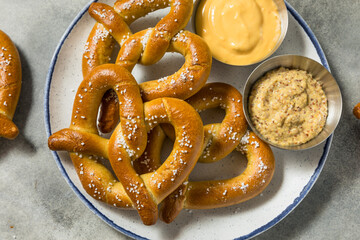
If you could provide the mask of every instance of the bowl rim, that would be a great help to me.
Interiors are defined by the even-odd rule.
[[[301,55],[291,54],[284,54],[272,57],[264,61],[257,66],[249,75],[244,85],[243,90],[243,94],[242,98],[244,115],[251,130],[254,131],[259,138],[273,147],[284,150],[299,151],[310,149],[316,147],[322,143],[331,136],[337,127],[339,123],[342,116],[343,106],[343,101],[341,91],[339,86],[336,80],[329,70],[324,66],[320,63],[313,59]],[[248,109],[248,99],[250,95],[253,85],[265,74],[270,71],[276,69],[280,67],[284,67],[283,64],[279,64],[268,69],[262,71],[260,76],[251,82],[253,75],[258,73],[259,69],[270,62],[276,61],[280,58],[298,58],[307,61],[311,62],[311,65],[315,65],[326,71],[328,76],[330,76],[330,80],[334,85],[336,91],[338,95],[337,99],[340,100],[336,103],[340,106],[337,106],[338,109],[337,114],[334,118],[334,122],[333,126],[324,137],[320,141],[316,141],[327,124],[328,118],[323,129],[320,133],[313,138],[303,144],[286,146],[282,146],[275,144],[263,137],[261,133],[257,130],[252,121]],[[305,145],[313,141],[315,143],[305,147],[300,147]],[[308,72],[308,70],[294,67],[294,69],[299,69],[304,70]],[[330,110],[328,100],[328,111]],[[292,67],[284,66],[287,68],[291,68]],[[324,91],[326,96],[326,92]],[[329,117],[329,111],[328,114]]]
[[[227,65],[232,66],[243,67],[252,66],[260,63],[270,58],[282,44],[286,36],[288,29],[289,21],[288,10],[286,5],[285,0],[273,0],[277,7],[280,15],[281,27],[285,28],[281,28],[281,32],[278,40],[276,44],[272,50],[266,55],[264,56],[260,59],[255,62],[250,63],[246,64],[234,64],[226,63],[220,60],[214,56],[212,56],[215,60]],[[193,14],[190,20],[191,27],[193,28],[193,32],[199,36],[203,37],[197,33],[196,26],[196,17],[198,8],[200,4],[200,3],[205,0],[194,0],[193,10]],[[281,14],[283,14],[283,18],[282,19]]]

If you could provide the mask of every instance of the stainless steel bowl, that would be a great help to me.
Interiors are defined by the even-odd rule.
[[[259,61],[243,65],[236,65],[239,66],[247,66],[255,64],[260,62],[266,59],[272,55],[279,47],[282,43],[286,35],[288,27],[288,13],[286,5],[284,1],[285,0],[273,0],[274,2],[277,6],[279,13],[281,24],[281,31],[280,36],[277,43],[271,51],[265,56],[261,59]],[[201,1],[207,1],[205,0],[194,0],[194,7],[193,14],[190,21],[191,23],[190,30],[196,33],[196,17],[197,9]],[[229,63],[224,63],[227,64]]]
[[[309,58],[295,55],[280,55],[267,60],[261,64],[252,72],[248,78],[244,88],[243,101],[245,116],[252,130],[263,140],[271,145],[282,149],[297,150],[309,149],[318,145],[328,138],[334,131],[339,122],[342,111],[342,99],[339,87],[336,81],[327,69],[319,63]],[[314,78],[318,79],[321,83],[328,101],[328,115],[324,129],[313,139],[303,144],[294,146],[279,146],[270,142],[259,133],[254,126],[250,118],[248,108],[248,100],[251,89],[255,82],[259,79],[266,73],[271,70],[281,67],[304,70],[312,74]]]

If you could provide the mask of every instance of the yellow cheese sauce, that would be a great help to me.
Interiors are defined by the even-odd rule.
[[[327,115],[327,98],[320,84],[317,80],[312,78],[312,75],[302,70],[280,68],[269,72],[259,80],[255,84],[251,91],[248,108],[250,117],[255,127],[264,138],[277,145],[282,146],[288,146],[299,145],[307,142],[319,134],[325,126]]]
[[[205,39],[211,50],[214,58],[222,62],[232,65],[247,65],[258,62],[271,53],[278,41],[281,33],[281,26],[279,14],[276,4],[271,0],[202,0],[197,10],[196,17],[196,32]]]

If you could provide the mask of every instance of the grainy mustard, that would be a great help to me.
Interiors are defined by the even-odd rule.
[[[303,144],[317,136],[324,128],[327,116],[327,99],[320,83],[315,79],[313,79],[312,75],[303,70],[280,68],[269,72],[263,77],[257,81],[252,89],[249,99],[249,112],[251,120],[255,127],[264,138],[277,145],[282,146],[290,146]]]

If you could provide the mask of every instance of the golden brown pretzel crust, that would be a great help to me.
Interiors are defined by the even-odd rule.
[[[193,0],[154,0],[150,1],[136,0],[117,0],[113,8],[104,4],[98,3],[94,3],[90,6],[89,11],[90,15],[98,21],[95,25],[90,34],[86,46],[86,50],[83,56],[83,75],[85,76],[95,67],[102,64],[108,63],[115,43],[113,36],[121,46],[124,40],[131,35],[131,31],[127,26],[137,19],[144,16],[153,11],[171,6],[169,14],[160,20],[154,28],[154,30],[148,39],[144,53],[141,59],[141,64],[153,64],[160,60],[168,48],[171,38],[178,32],[185,27],[191,16],[193,5]]]
[[[199,160],[207,163],[217,161],[223,158],[237,148],[246,153],[248,160],[248,166],[245,172],[236,178],[221,181],[185,182],[169,196],[164,200],[161,209],[160,216],[162,220],[168,223],[173,221],[180,212],[183,207],[199,209],[223,207],[239,203],[247,200],[253,197],[262,191],[270,181],[272,177],[274,169],[274,160],[271,148],[252,133],[248,133],[244,136],[247,128],[247,124],[243,113],[242,102],[242,96],[236,89],[229,85],[224,83],[208,83],[199,92],[187,100],[197,111],[221,106],[227,112],[222,123],[204,125],[204,141],[203,148],[205,148]],[[138,173],[142,174],[157,168],[160,166],[160,151],[164,138],[164,132],[160,129],[154,129],[149,135],[148,139],[148,144],[143,155],[138,159],[134,161],[134,167]],[[170,138],[173,138],[173,130],[163,123],[162,127]]]
[[[242,96],[237,89],[228,84],[216,82],[218,83],[207,83],[200,91],[190,98],[186,100],[190,105],[194,107],[196,111],[200,112],[207,109],[219,107],[223,108],[226,112],[224,120],[220,123],[210,124],[204,126],[204,136],[203,151],[201,157],[199,158],[199,162],[209,163],[217,161],[225,157],[233,151],[240,143],[241,138],[245,134],[247,127],[246,119],[243,112],[242,101]],[[134,166],[137,172],[145,173],[158,168],[160,161],[159,157],[163,139],[164,141],[164,131],[169,138],[173,140],[175,139],[174,130],[170,124],[162,124],[162,129],[156,129],[150,133],[150,142],[149,140],[144,154],[138,159],[134,161]],[[150,160],[156,157],[156,161]]]
[[[12,121],[16,108],[20,93],[21,87],[21,82],[22,76],[20,59],[19,54],[14,44],[11,40],[5,33],[0,30],[0,137],[4,137],[9,139],[13,139],[17,136],[19,132],[17,127]]]
[[[201,146],[195,144],[203,139],[202,122],[197,112],[188,104],[182,100],[169,98],[160,98],[143,104],[140,95],[140,90],[135,80],[127,70],[114,64],[107,64],[96,67],[81,84],[75,98],[70,128],[61,130],[50,137],[48,143],[51,150],[68,150],[82,184],[86,191],[95,198],[118,207],[133,208],[137,210],[144,224],[149,225],[154,224],[157,219],[157,205],[180,185],[190,173],[201,153]],[[146,145],[146,132],[161,123],[169,123],[174,126],[176,134],[176,140],[173,151],[164,163],[155,171],[139,176],[132,167],[131,162],[143,153]],[[109,140],[99,137],[96,125],[97,110],[103,95],[108,89],[113,89],[116,93],[121,104],[119,104],[120,122]],[[92,155],[108,158],[115,173],[120,182],[117,182],[108,169],[95,159]],[[184,146],[183,142],[191,143],[194,147]]]
[[[246,170],[238,176],[230,179],[193,182],[186,182],[179,187],[172,195],[165,199],[161,207],[161,213],[160,217],[164,222],[169,223],[173,221],[178,214],[183,208],[190,209],[209,209],[229,206],[246,201],[256,196],[264,190],[270,182],[274,173],[275,167],[275,160],[271,148],[254,134],[251,131],[244,136],[238,149],[247,155],[248,162]]]
[[[142,94],[143,101],[148,101],[162,97],[174,97],[182,99],[186,99],[198,92],[204,85],[211,71],[212,57],[209,48],[202,38],[197,35],[187,31],[180,31],[171,41],[167,51],[172,52],[177,52],[181,54],[185,57],[185,62],[181,68],[174,74],[160,79],[140,83],[140,87]],[[144,40],[155,30],[151,29],[147,29],[139,32],[133,35],[125,42],[118,55],[116,63],[131,71],[137,63],[142,55],[144,46]]]
[[[353,111],[353,115],[354,114],[356,118],[360,119],[360,103],[359,103],[354,107]]]
[[[204,209],[224,207],[246,201],[254,197],[264,190],[272,178],[275,168],[275,160],[271,148],[251,131],[250,133],[245,135],[238,149],[244,153],[248,160],[247,168],[241,175],[227,180],[213,181],[189,182],[188,189],[186,196],[186,200],[184,203],[184,207],[190,209]]]
[[[139,84],[141,90],[143,101],[149,101],[157,98],[166,97],[174,97],[182,99],[186,99],[192,96],[202,88],[207,80],[211,70],[212,59],[209,48],[201,38],[195,34],[185,31],[181,31],[171,40],[168,51],[181,53],[185,58],[185,62],[181,68],[175,73],[169,76],[157,80],[147,81]],[[148,38],[149,33],[153,32],[153,29],[148,29],[137,33],[131,36],[123,45],[118,55],[117,64],[124,67],[130,71],[132,70],[139,60],[143,53],[144,43],[144,39]],[[101,126],[100,130],[103,132],[111,132],[111,126],[117,125],[118,119],[113,113],[113,111],[107,111],[104,109],[116,109],[116,106],[108,106],[117,104],[115,100],[108,97],[103,102],[100,116]]]
[[[212,108],[219,107],[223,108],[225,111],[225,117],[221,123],[209,124],[204,127],[205,141],[204,145],[205,149],[199,161],[208,163],[217,161],[223,158],[233,151],[239,144],[242,136],[246,133],[247,125],[243,110],[242,96],[237,89],[228,84],[222,83],[208,83],[195,95],[187,100],[188,103],[194,107],[197,111],[201,111]]]
[[[243,110],[242,101],[242,96],[237,89],[228,84],[219,82],[215,83],[207,83],[198,93],[186,100],[191,105],[199,112],[207,109],[219,107],[223,108],[225,111],[225,117],[221,123],[207,124],[209,125],[204,126],[204,149],[202,155],[199,160],[199,162],[209,163],[217,161],[223,158],[233,151],[239,144],[242,136],[246,133],[247,125]],[[162,125],[162,127],[168,137],[174,140],[173,128],[169,125]],[[151,152],[151,146],[146,149]],[[153,167],[150,164],[149,167]]]
[[[193,4],[193,0],[172,0],[162,1],[158,0],[150,1],[127,0],[115,2],[114,9],[104,4],[98,3],[94,3],[90,6],[89,11],[90,15],[98,22],[93,29],[88,39],[85,52],[83,56],[83,75],[86,76],[91,69],[98,65],[103,64],[108,62],[113,51],[114,42],[112,36],[120,44],[121,48],[127,48],[119,53],[117,63],[120,64],[130,70],[139,62],[146,65],[153,64],[160,60],[166,51],[173,51],[181,53],[185,56],[187,62],[179,72],[169,77],[160,79],[163,83],[152,81],[141,84],[141,89],[144,101],[148,101],[160,97],[174,97],[182,99],[186,99],[198,91],[204,84],[210,72],[212,58],[209,50],[205,42],[199,37],[194,34],[190,36],[188,41],[187,33],[183,36],[178,34],[179,30],[185,27],[192,13]],[[169,14],[160,20],[155,27],[145,31],[130,40],[126,41],[131,35],[131,32],[127,24],[131,24],[136,19],[143,16],[152,11],[163,8],[168,6],[171,7]],[[100,121],[99,127],[102,132],[106,133],[111,131],[118,121],[112,110],[118,107],[108,105],[115,105],[115,100],[104,100],[101,109]],[[176,39],[175,34],[181,37],[178,39],[186,44],[170,44]],[[166,84],[168,88],[160,87]],[[190,39],[194,41],[189,43]],[[110,93],[106,95],[114,95]]]

